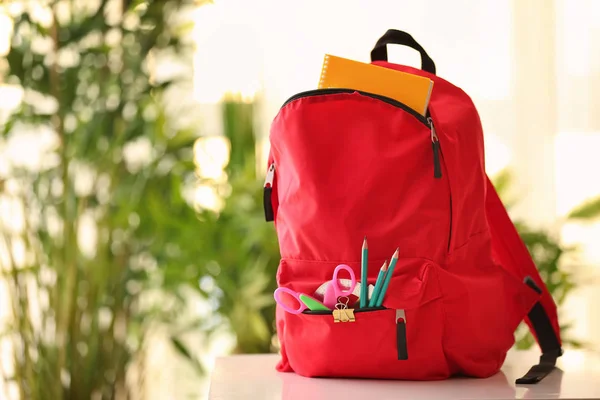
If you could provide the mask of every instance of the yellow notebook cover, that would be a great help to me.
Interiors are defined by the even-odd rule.
[[[318,88],[349,88],[372,93],[392,98],[406,105],[425,116],[434,82],[428,78],[352,60],[327,54],[324,61]]]

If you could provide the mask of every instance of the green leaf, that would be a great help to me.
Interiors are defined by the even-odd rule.
[[[564,342],[563,343],[567,345],[576,349],[580,349],[585,348],[590,346],[581,341],[572,339],[567,339],[562,341]]]
[[[578,206],[570,212],[567,218],[571,220],[588,220],[600,217],[600,196],[588,200],[582,204]]]
[[[503,169],[498,173],[491,179],[494,186],[499,195],[502,196],[508,190],[510,186],[513,181],[512,175],[508,169]]]
[[[183,343],[182,341],[175,337],[171,337],[171,339],[172,343],[177,351],[184,357],[190,360],[194,359],[193,358],[191,353]]]
[[[203,366],[182,341],[176,337],[172,336],[170,339],[175,349],[179,354],[190,362],[196,369],[200,374],[205,374],[205,369]]]
[[[510,192],[510,188],[514,181],[512,173],[509,169],[504,169],[491,178],[492,183],[494,186],[499,196],[507,208],[511,208],[516,202]]]

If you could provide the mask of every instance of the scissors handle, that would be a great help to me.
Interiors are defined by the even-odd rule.
[[[334,291],[336,297],[344,296],[348,296],[353,293],[356,286],[356,278],[354,272],[351,267],[345,264],[339,264],[335,269],[333,275],[331,284],[333,285]],[[346,291],[342,286],[338,277],[340,271],[346,271],[350,274],[351,285]]]
[[[275,290],[274,295],[275,301],[287,312],[293,314],[299,314],[308,308],[301,300],[298,293],[288,288],[284,287],[280,287]],[[289,307],[281,297],[284,293],[289,295],[293,297],[297,301],[298,305],[296,309]]]

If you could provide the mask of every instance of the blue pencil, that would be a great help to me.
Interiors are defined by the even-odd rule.
[[[380,291],[386,275],[387,267],[387,261],[385,261],[379,272],[378,278],[377,278],[373,292],[369,301],[369,307],[371,307],[375,306],[378,298],[379,292]]]
[[[389,268],[387,272],[381,289],[378,294],[378,298],[376,304],[379,308],[381,306],[391,280],[393,273],[395,267],[398,260],[399,249],[396,249],[392,257]]]

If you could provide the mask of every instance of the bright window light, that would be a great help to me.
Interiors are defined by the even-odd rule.
[[[260,88],[260,68],[262,57],[262,52],[256,31],[256,25],[248,13],[252,12],[247,1],[231,0],[229,1],[217,1],[211,4],[205,4],[198,8],[194,17],[194,29],[193,34],[196,47],[194,58],[194,94],[197,100],[203,103],[211,103],[219,101],[228,93],[240,94],[243,99],[248,100],[252,99]]]
[[[498,136],[492,133],[486,132],[485,135],[485,165],[487,174],[492,177],[508,167],[511,160],[511,153],[509,147],[502,142]]]
[[[600,181],[597,176],[598,168],[598,150],[600,146],[600,132],[593,133],[585,132],[563,132],[557,135],[555,143],[556,167],[556,205],[558,214],[563,216],[587,199],[595,196],[600,195]]]

